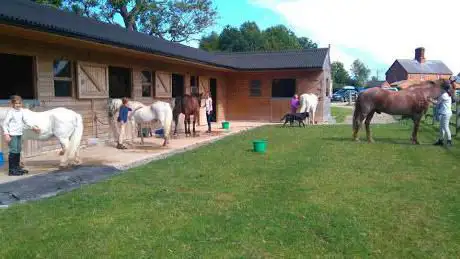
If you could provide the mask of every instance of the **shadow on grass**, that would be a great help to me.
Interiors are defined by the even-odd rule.
[[[376,144],[380,143],[389,144],[406,145],[421,146],[432,145],[432,143],[426,143],[422,142],[418,145],[416,145],[412,144],[410,138],[405,139],[399,138],[384,138],[374,137],[374,143],[368,143],[366,138],[362,138],[357,142],[351,139],[351,137],[328,137],[326,138],[321,138],[324,140],[329,141],[344,142],[357,143],[372,144]]]

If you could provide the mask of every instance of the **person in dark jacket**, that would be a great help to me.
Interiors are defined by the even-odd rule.
[[[119,125],[119,134],[118,143],[116,148],[119,149],[127,149],[127,147],[123,145],[123,140],[125,136],[125,129],[128,118],[128,113],[133,110],[127,106],[128,104],[128,100],[125,96],[122,100],[122,105],[119,110],[119,115],[117,120]]]

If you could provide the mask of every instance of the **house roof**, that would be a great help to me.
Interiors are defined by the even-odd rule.
[[[330,49],[326,48],[273,52],[243,53],[214,53],[172,42],[138,32],[128,30],[118,25],[103,23],[91,18],[83,17],[73,13],[64,11],[51,7],[35,3],[29,0],[0,0],[0,23],[7,24],[50,33],[119,47],[191,61],[238,70],[255,70],[312,68],[317,69],[322,69]]]
[[[413,60],[409,59],[397,59],[396,61],[405,69],[407,73],[412,74],[447,74],[451,75],[453,73],[452,72],[442,61],[438,60],[426,60],[425,62],[421,63],[414,59]]]

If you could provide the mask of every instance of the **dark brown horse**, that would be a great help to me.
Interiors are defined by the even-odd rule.
[[[377,87],[369,89],[360,93],[356,101],[353,117],[353,139],[359,142],[358,133],[365,118],[366,135],[369,143],[373,142],[370,130],[370,123],[375,113],[386,113],[392,115],[400,115],[411,118],[414,124],[411,140],[413,144],[418,144],[417,135],[421,119],[429,107],[431,99],[436,99],[441,93],[443,87],[447,87],[450,94],[453,95],[455,91],[455,84],[453,80],[441,79],[433,81],[426,81],[412,85],[410,88],[396,92]]]
[[[201,104],[202,94],[194,94],[192,95],[186,94],[181,97],[177,97],[175,100],[175,105],[173,111],[173,119],[175,123],[174,135],[178,134],[177,133],[177,129],[178,119],[181,113],[185,115],[184,123],[185,131],[185,135],[187,136],[191,135],[190,124],[190,116],[193,115],[193,136],[196,136],[195,125],[196,121],[199,115],[200,108]]]

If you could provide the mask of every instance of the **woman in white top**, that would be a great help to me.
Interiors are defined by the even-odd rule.
[[[210,133],[211,131],[211,116],[213,109],[211,94],[209,91],[206,96],[207,96],[205,102],[206,115],[208,127],[208,129],[207,133]]]
[[[444,145],[444,139],[447,139],[447,146],[452,146],[451,134],[449,126],[451,115],[452,117],[452,98],[449,93],[450,85],[443,85],[443,89],[441,93],[436,102],[437,113],[436,114],[440,123],[440,133],[438,141],[433,145]]]

